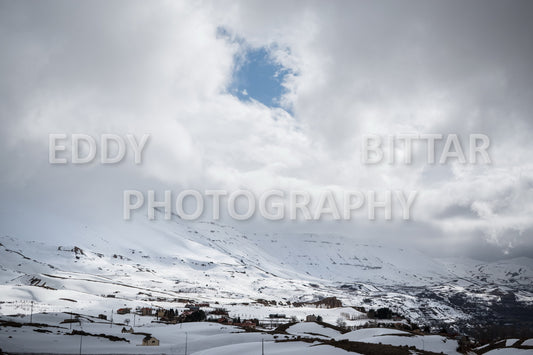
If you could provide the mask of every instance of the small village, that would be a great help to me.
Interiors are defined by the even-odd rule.
[[[218,329],[237,334],[251,333],[261,341],[265,338],[274,343],[287,342],[318,341],[335,347],[356,346],[353,342],[347,343],[334,339],[333,334],[341,340],[344,334],[348,337],[361,331],[385,335],[417,339],[436,337],[444,342],[449,341],[459,352],[464,353],[474,345],[467,337],[443,331],[435,331],[426,327],[421,329],[416,325],[387,308],[369,309],[358,306],[347,306],[334,297],[327,297],[317,301],[305,303],[301,302],[273,306],[274,301],[268,301],[259,299],[252,303],[220,305],[217,301],[213,304],[182,299],[174,307],[150,306],[143,305],[137,306],[131,305],[92,315],[86,310],[82,313],[66,312],[53,314],[55,320],[45,324],[40,319],[51,319],[52,315],[45,312],[32,315],[22,315],[22,321],[1,322],[0,327],[37,327],[34,331],[42,334],[51,333],[47,327],[66,328],[64,335],[79,336],[80,348],[90,339],[119,344],[130,344],[137,347],[169,347],[169,336],[186,349],[188,329],[199,329],[203,332],[211,325]],[[173,333],[178,334],[184,328],[185,339],[171,337]],[[264,313],[272,309],[285,310],[284,313]],[[247,309],[256,317],[238,313]],[[367,345],[381,350],[381,345]],[[339,316],[334,323],[333,320],[335,314]]]
[[[350,331],[365,328],[371,328],[382,327],[423,333],[418,327],[410,324],[408,320],[394,313],[389,308],[382,308],[377,310],[371,309],[366,311],[364,307],[350,307],[358,314],[341,313],[335,324],[324,323],[322,316],[311,311],[302,318],[282,313],[269,313],[267,317],[259,318],[247,317],[243,315],[230,313],[228,309],[217,304],[203,303],[196,303],[191,301],[186,303],[184,307],[178,308],[149,307],[143,306],[133,307],[125,307],[113,310],[111,316],[101,313],[94,318],[109,323],[111,327],[116,326],[122,327],[121,334],[127,334],[144,335],[141,346],[160,346],[160,340],[152,334],[141,330],[147,323],[174,325],[182,323],[207,322],[230,326],[239,327],[246,331],[274,332],[300,322],[315,323],[343,331]],[[330,309],[343,307],[342,302],[334,297],[328,297],[314,303],[295,303],[291,305],[293,309],[311,308]],[[61,323],[81,324],[81,315],[66,319]],[[275,302],[258,299],[255,304],[259,306],[267,306]],[[350,324],[350,321],[358,321],[357,324]],[[122,317],[116,321],[117,315]]]

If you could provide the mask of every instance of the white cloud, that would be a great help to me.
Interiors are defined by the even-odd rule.
[[[0,38],[4,48],[0,63],[0,112],[3,128],[1,135],[2,189],[13,197],[2,205],[47,205],[50,198],[56,198],[58,213],[84,215],[89,207],[103,203],[126,187],[179,188],[247,187],[258,190],[271,188],[408,189],[422,190],[415,215],[417,227],[395,223],[325,226],[369,237],[381,233],[382,240],[400,237],[402,241],[417,243],[435,233],[434,243],[458,245],[483,233],[491,243],[504,246],[533,243],[520,233],[531,228],[533,166],[530,117],[532,97],[530,64],[533,50],[524,37],[529,24],[520,6],[431,5],[387,3],[395,10],[384,13],[379,5],[355,2],[215,2],[202,3],[170,2],[111,4],[101,2],[82,4],[44,2],[39,4],[5,3],[0,16]],[[419,163],[409,166],[363,166],[360,161],[361,136],[368,133],[395,134],[412,131],[427,133],[487,133],[492,138],[492,167],[429,167]],[[144,164],[140,169],[124,164],[113,170],[93,166],[64,173],[46,163],[48,132],[152,134]],[[221,26],[255,47],[270,47],[274,59],[294,73],[285,76],[283,106],[293,109],[295,117],[253,101],[244,103],[226,91],[241,47],[216,34]],[[115,218],[120,212],[119,198],[99,213]],[[444,212],[461,206],[458,218],[441,217]],[[501,16],[501,27],[495,28],[492,23]],[[30,185],[32,193],[23,192]]]

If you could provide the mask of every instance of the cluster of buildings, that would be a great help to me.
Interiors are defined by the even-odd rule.
[[[255,329],[259,324],[259,320],[257,319],[243,319],[242,321],[240,317],[233,318],[225,316],[222,317],[218,318],[216,321],[221,324],[228,325],[239,326],[248,329]]]
[[[144,307],[137,307],[134,312],[131,308],[119,308],[116,312],[123,315],[132,313],[138,315],[156,317],[158,322],[173,324],[187,322],[209,321],[227,325],[238,326],[247,329],[254,329],[260,326],[274,327],[285,323],[293,321],[284,314],[273,313],[268,315],[268,317],[261,321],[257,319],[242,319],[239,317],[231,317],[225,308],[210,308],[209,303],[187,303],[184,309],[171,309]],[[159,346],[159,340],[152,336],[144,333],[138,333],[145,335],[141,345],[146,346]],[[322,322],[322,316],[307,315],[304,321],[311,322]],[[123,327],[122,333],[134,333],[133,328]]]
[[[154,314],[154,309],[149,307],[140,307],[139,309],[138,307],[135,313],[140,315],[143,316],[153,316]],[[131,308],[121,308],[117,310],[117,314],[121,314],[121,315],[133,313]]]
[[[182,311],[171,309],[163,309],[161,308],[157,310],[156,315],[159,321],[172,324],[186,322],[193,322],[202,321],[206,320],[206,312],[200,308],[208,308],[210,304],[206,303],[198,303],[196,304],[187,304],[185,307],[186,309]]]

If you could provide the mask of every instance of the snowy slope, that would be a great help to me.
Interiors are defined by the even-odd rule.
[[[209,222],[185,222],[175,218],[171,221],[132,221],[128,228],[112,231],[85,226],[67,242],[60,245],[34,241],[23,241],[5,236],[0,238],[0,288],[4,304],[0,304],[0,314],[14,313],[18,308],[27,310],[27,302],[34,300],[42,310],[61,311],[66,307],[73,310],[99,309],[106,310],[142,304],[165,307],[184,299],[233,304],[252,303],[259,299],[273,300],[285,307],[290,302],[310,302],[334,295],[345,304],[370,308],[389,307],[421,325],[437,321],[452,323],[458,320],[468,320],[472,315],[461,306],[465,301],[484,306],[512,298],[525,304],[533,304],[533,262],[525,258],[494,263],[483,263],[471,260],[435,260],[416,251],[375,245],[358,244],[354,238],[336,235],[302,234],[245,234],[232,227]],[[354,326],[362,322],[350,320]],[[306,315],[294,312],[299,318]]]

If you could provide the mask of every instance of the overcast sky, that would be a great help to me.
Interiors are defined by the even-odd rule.
[[[0,146],[1,172],[0,233],[28,239],[77,239],[80,226],[121,230],[123,189],[173,190],[217,188],[263,190],[277,188],[288,190],[418,190],[419,194],[411,221],[369,221],[363,218],[342,222],[268,222],[258,219],[244,223],[228,221],[247,231],[286,231],[343,233],[359,240],[409,245],[438,256],[465,255],[488,259],[533,255],[533,20],[533,4],[529,1],[261,1],[121,2],[0,1]],[[408,132],[458,134],[466,140],[471,132],[490,136],[492,165],[429,165],[417,158],[412,165],[365,165],[360,162],[361,139],[365,134],[395,135]],[[96,137],[103,133],[151,135],[142,166],[134,166],[130,159],[116,166],[51,166],[48,162],[48,133],[87,133]]]

